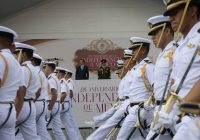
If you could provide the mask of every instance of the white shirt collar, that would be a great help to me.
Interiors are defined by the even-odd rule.
[[[146,63],[145,61],[149,61],[150,59],[147,57],[145,58],[133,67],[132,69],[135,69],[142,65]]]
[[[174,40],[170,42],[169,42],[163,51],[164,52],[165,52],[171,49],[172,48],[173,48],[175,41]]]
[[[26,61],[21,64],[32,64],[30,60],[28,61]]]
[[[6,52],[11,53],[10,49],[1,49],[2,52]]]

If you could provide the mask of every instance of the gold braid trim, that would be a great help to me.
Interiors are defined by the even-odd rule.
[[[169,52],[168,53],[165,57],[164,55],[164,58],[168,58],[169,60],[169,67],[171,67],[173,62],[173,56],[175,49],[176,48],[171,48],[173,49]]]
[[[6,80],[8,76],[8,69],[9,71],[8,67],[8,63],[5,57],[1,52],[0,55],[0,56],[3,60],[5,64],[5,68],[3,78],[0,84],[0,87],[2,87]]]
[[[146,65],[148,64],[144,64],[144,65],[140,70],[142,74],[142,78],[146,89],[149,93],[151,96],[152,92],[150,86],[150,84],[147,79],[146,74]]]

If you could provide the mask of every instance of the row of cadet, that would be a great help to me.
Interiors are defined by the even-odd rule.
[[[131,45],[128,49],[124,50],[124,59],[119,61],[118,62],[118,74],[121,79],[118,90],[118,99],[113,107],[112,107],[105,112],[97,116],[95,116],[89,121],[85,121],[86,124],[94,128],[98,127],[94,132],[89,135],[86,140],[200,140],[200,49],[200,24],[199,20],[200,16],[200,0],[166,0],[165,2],[167,9],[164,14],[165,15],[154,16],[148,19],[149,30],[148,35],[153,39],[151,40],[139,37],[131,37],[130,40]],[[148,57],[149,48],[153,46],[161,50],[161,51],[154,65]]]
[[[6,27],[0,26],[0,97],[0,140],[51,140],[52,138],[47,129],[48,128],[52,127],[53,133],[56,140],[67,140],[63,132],[62,127],[64,126],[70,140],[81,140],[83,139],[74,118],[72,111],[72,101],[74,88],[74,84],[71,78],[73,72],[67,69],[59,67],[56,67],[56,63],[52,61],[43,61],[42,57],[35,53],[36,49],[32,46],[26,44],[15,42],[14,41],[17,36],[16,32]]]

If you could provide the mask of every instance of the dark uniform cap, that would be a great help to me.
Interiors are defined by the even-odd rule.
[[[190,1],[190,3],[194,4],[198,6],[200,6],[200,0],[163,0],[164,4],[167,5],[167,9],[164,13],[165,16],[169,16],[173,11],[174,10],[182,6],[186,5],[187,2]]]
[[[102,59],[101,62],[102,63],[106,63],[108,61],[106,59]]]

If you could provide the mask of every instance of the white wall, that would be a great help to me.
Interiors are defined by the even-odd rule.
[[[148,27],[146,21],[149,17],[159,14],[163,13],[165,7],[161,0],[46,0],[41,4],[33,7],[29,9],[26,9],[18,13],[11,17],[9,17],[0,23],[0,25],[4,25],[12,28],[17,31],[20,39],[64,39],[64,45],[61,40],[56,44],[54,44],[58,41],[53,41],[51,45],[48,43],[40,44],[36,46],[39,53],[45,58],[50,57],[56,57],[60,56],[66,59],[62,64],[64,66],[69,66],[73,71],[74,69],[73,62],[69,63],[72,59],[73,53],[70,53],[71,56],[67,58],[66,57],[63,52],[69,51],[74,53],[74,49],[85,47],[88,44],[94,39],[105,38],[110,39],[119,46],[123,48],[129,47],[129,37],[133,36],[137,36],[148,37],[147,35]],[[150,54],[153,57],[154,61],[158,53],[158,49],[152,48]],[[62,47],[65,51],[57,51],[61,43]],[[91,77],[96,77],[96,74]],[[76,48],[71,48],[74,46]]]
[[[146,20],[151,16],[164,13],[164,6],[161,0],[48,0],[45,2],[37,6],[22,11],[13,16],[6,19],[0,23],[1,25],[5,25],[10,27],[17,31],[20,39],[45,38],[65,38],[103,38],[118,38],[123,37],[127,38],[131,36],[146,36],[147,28]]]

